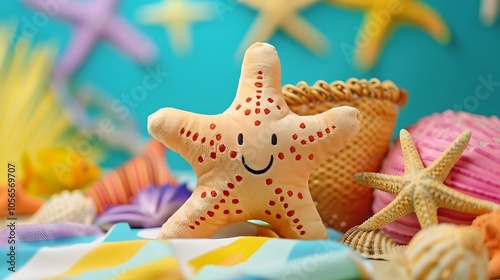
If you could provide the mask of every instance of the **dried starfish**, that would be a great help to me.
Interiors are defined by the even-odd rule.
[[[359,226],[359,229],[367,231],[377,229],[411,212],[415,212],[420,225],[424,229],[438,224],[437,209],[441,207],[471,214],[484,214],[500,208],[498,204],[470,197],[446,186],[443,182],[468,144],[472,133],[468,130],[464,132],[428,167],[424,167],[417,150],[408,131],[403,129],[400,133],[400,139],[405,165],[405,173],[401,176],[372,173],[359,173],[354,176],[355,180],[367,186],[392,194],[397,197],[383,209]]]
[[[151,135],[182,156],[190,162],[198,178],[197,186],[190,198],[162,227],[159,238],[209,238],[227,224],[254,219],[266,221],[273,226],[280,236],[287,238],[322,239],[327,237],[326,230],[316,209],[308,188],[308,177],[315,167],[346,145],[359,132],[360,116],[357,109],[345,106],[329,110],[321,114],[309,116],[299,116],[290,111],[281,91],[281,65],[275,48],[269,44],[255,43],[247,51],[244,58],[239,86],[234,101],[224,113],[212,116],[196,114],[171,108],[164,108],[151,115],[148,120],[148,129]]]

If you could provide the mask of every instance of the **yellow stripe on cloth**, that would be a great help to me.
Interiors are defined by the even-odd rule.
[[[136,240],[132,241],[112,242],[106,242],[99,245],[84,256],[72,267],[61,275],[48,279],[60,279],[61,277],[76,276],[81,274],[90,270],[98,270],[110,268],[118,266],[132,258],[141,248],[147,244],[151,240]]]
[[[179,280],[184,279],[180,266],[177,260],[173,257],[168,257],[131,269],[125,271],[113,279],[118,280],[141,279],[144,280]]]
[[[263,244],[267,242],[270,238],[258,237],[241,237],[240,239],[230,244],[208,252],[189,261],[188,263],[193,269],[195,274],[199,272],[204,266],[209,265],[229,266],[233,266],[244,262],[254,254]]]

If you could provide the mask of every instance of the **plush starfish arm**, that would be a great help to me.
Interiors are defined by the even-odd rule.
[[[408,195],[405,196],[401,195],[394,199],[394,200],[381,210],[375,214],[358,227],[361,230],[368,231],[378,229],[387,224],[392,222],[401,217],[405,216],[413,211],[413,207],[409,204],[410,198]]]
[[[373,4],[373,0],[358,0],[354,1],[350,0],[327,0],[327,3],[329,3],[333,5],[345,7],[349,8],[364,9],[365,9]]]
[[[358,173],[354,175],[354,179],[358,182],[362,184],[370,187],[376,189],[395,195],[397,195],[401,189],[402,182],[399,176],[383,174],[368,172],[364,172],[362,173]]]
[[[356,136],[360,128],[360,124],[361,116],[358,110],[352,107],[346,106],[335,108],[314,116],[301,117],[296,135],[293,136],[298,143],[296,146],[299,153],[306,153],[313,155],[315,163],[320,163],[336,153],[346,145],[350,140]]]
[[[442,154],[439,158],[434,161],[431,165],[426,168],[435,178],[441,182],[444,181],[455,164],[459,159],[462,153],[467,146],[471,138],[471,130],[463,131],[460,136],[455,139],[452,143]]]
[[[254,21],[250,30],[246,34],[244,39],[238,48],[237,54],[240,56],[244,54],[246,49],[255,42],[263,42],[268,41],[271,36],[277,28],[277,23],[269,23],[263,16],[258,16]]]
[[[68,77],[72,75],[81,64],[87,56],[93,47],[98,38],[98,34],[94,30],[86,29],[78,29],[66,52],[63,55],[59,62],[55,65],[54,75],[56,79],[63,79]]]
[[[377,61],[381,51],[384,42],[387,36],[388,32],[383,32],[381,31],[373,33],[371,30],[366,30],[372,26],[377,26],[380,19],[378,18],[379,12],[372,12],[365,17],[363,25],[365,30],[358,35],[356,47],[356,60],[359,65],[365,69],[371,68]],[[371,36],[366,36],[366,34],[371,34]],[[389,26],[390,22],[386,24]]]
[[[67,3],[63,4],[56,1],[53,1],[54,6],[46,5],[52,1],[40,0],[23,0],[27,5],[37,9],[47,11],[51,16],[55,16],[63,18],[74,21],[78,21],[82,19],[87,13],[82,12],[88,5],[80,3],[74,1],[71,3]]]
[[[201,143],[201,128],[209,121],[208,116],[200,115],[172,108],[162,108],[148,117],[148,132],[156,139],[164,144],[170,149],[176,152],[189,161],[194,154],[197,153],[202,144]]]
[[[322,53],[327,52],[328,40],[310,24],[305,20],[298,16],[294,17],[290,17],[284,22],[282,27],[285,32],[312,51],[316,53]]]
[[[401,148],[403,153],[404,161],[405,173],[417,170],[423,169],[424,167],[414,143],[408,131],[403,128],[400,132],[400,138]]]
[[[439,202],[438,206],[441,207],[457,211],[464,212],[472,214],[483,214],[491,212],[496,210],[500,210],[500,204],[483,200],[468,196],[464,194],[450,188],[442,184],[442,188],[436,188],[436,190],[440,195],[440,197],[446,197],[449,199],[444,199]]]
[[[427,5],[421,2],[405,2],[405,8],[400,12],[399,16],[408,20],[414,23],[418,26],[422,28],[432,35],[436,40],[442,43],[448,43],[450,39],[450,33],[446,24],[440,16],[434,9]]]
[[[250,218],[243,214],[236,216],[223,215],[223,205],[214,208],[220,198],[218,192],[216,196],[211,195],[211,188],[207,188],[203,186],[198,185],[188,200],[163,224],[158,239],[181,238],[210,238],[225,226],[231,223],[244,221]]]
[[[480,15],[482,20],[485,25],[489,26],[493,25],[496,19],[498,14],[499,4],[499,0],[482,0],[481,2],[480,11]],[[500,267],[499,269],[499,276],[500,274]]]
[[[105,30],[105,36],[111,40],[117,46],[130,55],[136,60],[143,63],[151,62],[156,55],[157,50],[154,44],[150,39],[139,32],[128,23],[121,18],[117,17],[110,21]]]

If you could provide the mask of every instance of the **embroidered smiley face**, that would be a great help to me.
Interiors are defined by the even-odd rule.
[[[246,170],[251,173],[257,175],[263,174],[270,170],[273,164],[274,160],[274,156],[272,155],[271,154],[269,162],[268,164],[265,168],[258,170],[250,167],[247,163],[243,154],[242,157],[242,163]],[[241,147],[244,143],[244,137],[243,133],[239,133],[238,135],[237,142]],[[277,144],[277,138],[276,134],[273,134],[271,138],[271,144],[274,146],[278,145]]]

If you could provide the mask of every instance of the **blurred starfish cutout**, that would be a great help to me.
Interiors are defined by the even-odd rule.
[[[366,9],[367,11],[362,28],[359,32],[355,49],[355,59],[360,66],[365,69],[370,69],[376,62],[383,46],[384,42],[399,23],[406,22],[415,25],[419,27],[431,35],[437,41],[443,43],[447,43],[450,38],[449,31],[444,21],[435,10],[428,5],[418,1],[410,0],[403,1],[399,0],[328,0],[332,4],[359,9]]]
[[[275,31],[280,28],[290,36],[312,51],[319,54],[327,51],[328,42],[327,39],[303,18],[298,15],[300,11],[320,1],[318,0],[241,0],[240,3],[259,11],[259,14],[245,38],[238,48],[238,55],[240,56],[244,53],[245,49],[255,42],[263,42],[268,41]]]
[[[174,51],[179,53],[189,51],[191,47],[192,42],[190,34],[190,28],[193,23],[197,21],[203,21],[212,19],[213,15],[210,3],[191,3],[184,0],[165,0],[161,3],[150,5],[142,9],[140,13],[140,17],[143,22],[149,24],[165,24],[167,31],[170,35],[171,40]]]
[[[492,26],[496,20],[497,16],[498,16],[499,4],[499,0],[483,0],[481,1],[480,10],[480,16],[483,23],[487,26]]]
[[[134,59],[142,63],[150,62],[156,56],[156,49],[153,43],[145,36],[128,23],[124,18],[116,14],[119,0],[109,0],[79,1],[66,1],[62,4],[58,5],[58,10],[54,14],[58,17],[76,24],[74,35],[68,46],[67,50],[56,65],[54,71],[54,77],[59,81],[64,80],[71,76],[84,61],[99,39],[105,38]],[[47,8],[47,1],[43,0],[24,0],[28,5],[39,10]]]
[[[396,195],[395,199],[384,208],[358,227],[366,231],[377,229],[411,212],[415,212],[422,230],[438,224],[437,210],[441,207],[457,211],[475,214],[482,214],[500,209],[500,205],[468,196],[446,186],[443,182],[468,144],[472,133],[468,130],[464,132],[428,167],[424,167],[417,150],[408,131],[403,129],[400,133],[400,139],[405,165],[405,174],[401,176],[372,173],[355,173],[355,180],[367,186]]]

